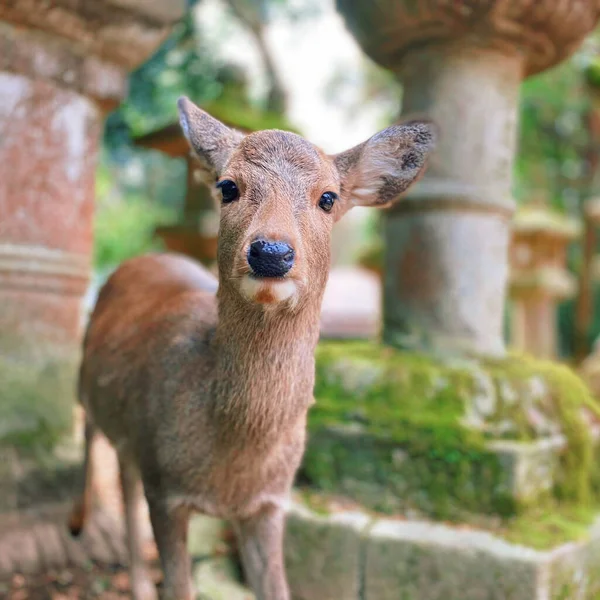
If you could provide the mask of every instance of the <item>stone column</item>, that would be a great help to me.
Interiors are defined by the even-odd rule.
[[[82,327],[80,308],[90,275],[92,248],[96,160],[105,112],[116,106],[126,91],[127,72],[145,60],[167,36],[171,24],[183,15],[183,0],[169,3],[132,0],[106,0],[80,3],[0,0],[0,451],[13,460],[38,447],[49,448],[71,430]],[[14,487],[0,491],[0,509],[23,503]],[[10,478],[3,474],[2,485],[10,488]],[[24,470],[13,466],[13,475]]]
[[[538,2],[487,0],[475,3],[466,0],[422,2],[389,0],[373,3],[366,0],[337,0],[337,6],[369,57],[395,72],[404,85],[403,115],[427,114],[440,128],[440,145],[424,178],[386,216],[385,234],[386,246],[384,289],[384,341],[395,345],[433,352],[502,355],[504,348],[502,324],[508,274],[507,266],[510,218],[515,208],[510,191],[517,125],[518,91],[522,78],[552,66],[570,54],[598,20],[600,7],[596,1]]]

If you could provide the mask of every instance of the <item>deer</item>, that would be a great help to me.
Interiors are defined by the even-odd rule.
[[[93,471],[90,447],[100,431],[117,451],[124,507],[132,593],[135,600],[155,600],[158,596],[144,561],[139,509],[145,498],[163,573],[162,596],[168,600],[190,600],[193,596],[190,558],[187,548],[188,521],[195,511],[228,520],[235,535],[246,580],[258,600],[290,600],[284,563],[283,546],[286,507],[305,447],[307,412],[314,402],[315,350],[320,334],[320,309],[330,267],[332,225],[354,206],[390,206],[423,173],[437,136],[434,124],[424,119],[394,124],[347,151],[330,156],[295,133],[269,129],[243,135],[209,115],[185,96],[177,100],[181,127],[200,168],[220,202],[217,263],[218,279],[190,258],[172,253],[152,253],[127,260],[111,275],[101,289],[85,333],[77,397],[85,412],[84,486],[69,518],[72,535],[79,535],[91,510]]]

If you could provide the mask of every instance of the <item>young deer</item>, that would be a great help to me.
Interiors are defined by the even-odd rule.
[[[102,288],[86,334],[78,395],[86,411],[86,457],[95,431],[102,430],[117,450],[126,515],[133,595],[138,600],[157,597],[142,558],[137,510],[144,491],[164,573],[164,597],[173,600],[192,599],[189,555],[186,546],[188,520],[193,510],[231,520],[237,536],[247,580],[260,600],[289,600],[282,551],[284,506],[304,450],[306,414],[313,401],[314,351],[319,336],[320,308],[329,270],[331,226],[353,206],[383,206],[393,201],[420,175],[435,139],[431,124],[417,121],[390,127],[348,151],[330,157],[296,134],[271,129],[244,136],[206,114],[185,97],[178,102],[181,126],[206,175],[216,181],[222,202],[218,249],[219,285],[205,269],[178,255],[150,255],[126,261]],[[87,458],[86,491],[72,514],[71,527],[75,534],[81,529],[90,504],[91,464]]]

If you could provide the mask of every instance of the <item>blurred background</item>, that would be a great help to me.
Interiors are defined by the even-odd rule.
[[[99,447],[98,519],[80,543],[66,537],[63,518],[80,478],[81,414],[72,408],[82,332],[100,286],[121,261],[154,249],[182,252],[215,270],[219,213],[198,175],[177,121],[176,99],[184,94],[221,121],[245,132],[273,128],[295,131],[331,153],[345,150],[400,119],[423,113],[440,125],[441,142],[426,175],[395,208],[378,211],[356,208],[334,227],[332,268],[322,313],[322,340],[317,353],[316,406],[309,421],[310,440],[294,497],[305,508],[291,513],[286,553],[293,593],[298,600],[366,600],[598,599],[598,558],[600,387],[600,161],[600,4],[595,0],[540,1],[398,0],[97,0],[0,0],[0,596],[13,600],[129,597],[113,457],[106,443]],[[190,536],[201,598],[249,599],[227,525],[198,518]]]
[[[170,246],[179,251],[191,229],[206,240],[215,234],[212,206],[202,187],[187,197],[188,153],[177,124],[176,99],[184,93],[233,126],[250,130],[277,127],[296,130],[331,154],[353,146],[396,119],[401,113],[402,86],[393,75],[366,57],[331,2],[268,0],[263,2],[203,0],[191,3],[189,12],[154,56],[130,75],[130,92],[119,108],[108,115],[103,135],[97,177],[94,234],[94,271],[101,278],[123,260],[147,250]],[[525,81],[521,87],[518,106],[519,127],[511,190],[519,208],[513,241],[543,255],[537,240],[542,233],[519,233],[520,228],[540,227],[558,253],[565,253],[563,282],[553,305],[557,331],[550,356],[582,359],[600,332],[597,305],[598,264],[589,253],[594,226],[593,205],[598,193],[600,63],[596,34],[591,34],[576,53],[557,67]],[[383,256],[378,214],[360,208],[337,226],[333,266],[356,265],[379,271]],[[517,342],[520,334],[511,330],[509,302],[505,338]],[[197,239],[196,257],[208,263],[212,257],[208,240],[204,256]],[[516,254],[512,266],[518,271]],[[368,307],[377,310],[377,300]],[[510,298],[520,295],[516,288]]]

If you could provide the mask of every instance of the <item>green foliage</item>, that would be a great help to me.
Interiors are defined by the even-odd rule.
[[[131,136],[141,135],[175,120],[177,116],[176,109],[177,98],[183,94],[191,96],[198,102],[207,101],[218,97],[222,87],[218,80],[219,67],[209,48],[205,48],[195,34],[193,15],[190,10],[182,21],[175,26],[171,35],[151,58],[130,75],[130,92],[125,102],[107,118],[105,133],[105,143],[110,148],[116,148],[128,142]]]
[[[352,86],[356,78],[356,67],[344,64],[340,64],[328,82],[324,91],[325,100],[340,107],[347,115],[350,120],[364,109],[365,104],[376,105],[384,109],[379,128],[383,129],[399,118],[402,94],[402,88],[394,74],[386,70],[364,57],[359,69],[359,75],[362,80],[362,87],[361,92],[355,100],[351,102],[347,101],[348,91]]]
[[[159,242],[152,237],[155,226],[175,221],[176,213],[172,207],[164,206],[134,194],[111,194],[107,170],[101,170],[98,175],[98,188],[94,226],[95,230],[94,265],[99,268],[114,266],[127,259],[158,247]]]
[[[526,202],[536,199],[546,200],[559,209],[578,212],[581,204],[589,193],[592,182],[591,158],[590,153],[594,148],[587,121],[591,106],[582,71],[576,60],[572,59],[554,69],[525,81],[521,89],[519,143],[516,165],[516,194],[519,201]]]

